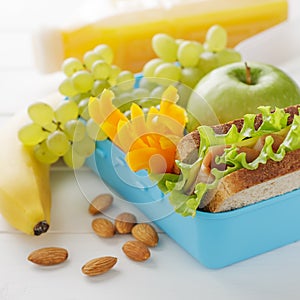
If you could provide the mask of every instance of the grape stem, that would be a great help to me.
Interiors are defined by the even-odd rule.
[[[53,120],[52,123],[57,126],[56,129],[57,130],[63,131],[63,127],[62,129],[60,125],[62,124],[59,122],[57,122]],[[53,131],[46,129],[48,128],[42,127],[42,130],[47,132],[50,133]]]
[[[57,122],[53,121],[54,124],[57,125],[57,130],[59,130],[63,131],[63,127],[62,129],[60,125],[61,125],[61,122]]]
[[[251,69],[248,65],[246,61],[245,63],[246,73],[246,84],[251,85],[252,82],[251,77]]]
[[[43,127],[42,126],[42,130],[46,132],[51,133],[51,131]]]

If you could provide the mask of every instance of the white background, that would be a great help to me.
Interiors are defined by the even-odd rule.
[[[161,231],[159,246],[152,250],[152,258],[144,263],[136,263],[126,258],[120,247],[131,237],[117,236],[112,239],[101,239],[94,235],[90,227],[92,217],[87,213],[88,201],[97,194],[108,191],[107,187],[89,170],[83,169],[77,179],[73,172],[64,168],[56,167],[51,171],[51,182],[53,197],[52,227],[49,233],[38,238],[25,235],[13,229],[0,217],[0,300],[29,299],[33,300],[64,299],[68,300],[89,299],[208,299],[264,299],[300,299],[300,243],[295,243],[268,253],[220,270],[209,270],[200,264],[177,245]],[[0,123],[4,123],[14,112],[55,91],[61,79],[61,74],[40,74],[35,67],[31,41],[32,33],[46,24],[57,24],[76,15],[93,13],[87,8],[95,1],[39,0],[12,0],[0,2],[0,76],[1,90]],[[28,262],[26,258],[32,250],[47,246],[61,246],[68,249],[70,256],[68,261],[62,265],[49,268],[38,267]],[[81,272],[81,266],[89,259],[105,255],[117,256],[120,260],[111,272],[95,278],[87,278]],[[288,54],[294,43],[280,45],[287,54],[286,60],[278,62],[300,83],[300,50],[297,58]],[[121,199],[115,197],[114,205],[108,213],[113,216],[122,211],[129,210],[135,213],[140,221],[146,220],[137,210]],[[300,17],[300,6],[298,0],[290,0],[290,21],[297,21]],[[277,46],[282,41],[280,36],[274,40],[275,46],[268,45],[271,52],[282,51]],[[257,45],[256,51],[246,54],[255,58],[265,54]],[[299,27],[288,29],[295,34]],[[246,51],[253,42],[243,46]]]

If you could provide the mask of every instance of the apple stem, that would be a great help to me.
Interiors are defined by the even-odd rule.
[[[252,81],[251,83],[251,69],[248,65],[246,61],[245,63],[246,71],[246,83],[249,85],[251,85]]]

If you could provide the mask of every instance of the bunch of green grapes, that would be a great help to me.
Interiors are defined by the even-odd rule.
[[[156,34],[152,39],[152,47],[157,57],[147,62],[143,68],[142,74],[148,81],[157,83],[162,86],[176,83],[179,91],[184,89],[184,86],[191,90],[195,87],[202,77],[214,69],[233,62],[241,61],[242,57],[235,49],[227,48],[227,33],[225,29],[217,24],[209,28],[206,34],[205,41],[202,43],[198,41],[176,39],[166,34],[162,33]]]
[[[24,145],[33,147],[34,154],[38,161],[48,164],[52,164],[62,158],[66,165],[75,169],[81,167],[84,163],[87,157],[93,154],[95,150],[95,140],[99,140],[105,138],[98,125],[94,123],[92,119],[87,122],[83,122],[79,117],[79,109],[78,105],[74,100],[67,101],[63,100],[55,110],[49,104],[41,102],[34,103],[28,107],[28,114],[32,122],[24,126],[19,130],[18,135],[19,139]]]
[[[78,103],[79,109],[79,117],[87,121],[90,119],[88,112],[87,105],[91,96],[98,97],[104,89],[111,89],[115,96],[113,100],[114,105],[119,108],[122,112],[127,113],[132,103],[134,102],[140,105],[146,112],[150,106],[158,105],[160,101],[160,97],[165,88],[159,84],[149,83],[142,79],[138,87],[136,85],[136,77],[131,71],[123,70],[113,63],[114,54],[111,48],[105,44],[100,44],[93,49],[86,52],[83,56],[82,60],[72,57],[65,60],[62,65],[62,70],[66,77],[61,83],[59,87],[60,93],[69,99]]]
[[[105,44],[100,44],[93,49],[86,52],[83,56],[82,60],[72,57],[66,59],[62,65],[62,70],[66,77],[61,83],[59,87],[59,91],[61,94],[78,103],[80,117],[87,121],[89,118],[87,106],[90,96],[96,97],[100,95],[104,89],[108,89],[118,86],[119,94],[124,95],[133,90],[135,83],[135,76],[131,71],[123,70],[113,63],[114,55],[112,48]],[[122,96],[120,100],[121,100],[126,98]]]
[[[104,88],[107,88],[115,84],[118,76],[121,72],[120,68],[112,64],[114,55],[112,49],[107,45],[102,44],[86,52],[83,57],[82,62],[80,59],[73,57],[67,58],[62,65],[62,70],[66,77],[61,83],[59,87],[59,90],[61,94],[71,99],[79,100],[81,98],[85,98],[88,96],[98,96]]]

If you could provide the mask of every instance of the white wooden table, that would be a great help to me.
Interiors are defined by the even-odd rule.
[[[77,173],[65,168],[55,167],[51,173],[51,181],[53,197],[52,224],[50,232],[43,236],[37,237],[27,236],[14,230],[0,216],[0,300],[36,300],[65,299],[69,300],[90,299],[207,299],[211,300],[222,299],[240,300],[255,299],[300,299],[300,243],[298,242],[265,254],[220,270],[212,270],[206,269],[176,244],[163,232],[159,232],[160,240],[159,246],[152,250],[152,258],[144,263],[136,263],[126,258],[121,249],[124,242],[128,240],[129,236],[117,236],[111,239],[100,239],[92,232],[90,224],[92,219],[87,212],[88,200],[100,193],[109,191],[96,175],[86,168]],[[41,1],[35,0],[2,0],[0,6],[0,96],[0,125],[16,111],[56,90],[62,74],[41,74],[36,70],[31,45],[31,33],[47,22],[60,22],[67,16],[79,13],[83,3],[89,4],[94,1],[62,0]],[[32,250],[47,246],[61,246],[68,249],[70,257],[66,263],[57,267],[45,268],[37,267],[27,261],[27,256]],[[105,255],[114,255],[120,259],[112,272],[94,278],[88,278],[81,273],[81,267],[88,259]],[[124,210],[129,210],[135,213],[140,221],[146,220],[144,216],[134,207],[115,196],[114,205],[108,214],[112,216]],[[290,0],[290,17],[293,21],[300,17],[300,6],[298,0]],[[300,63],[296,65],[288,61],[284,67],[291,71],[296,80],[300,83]]]

